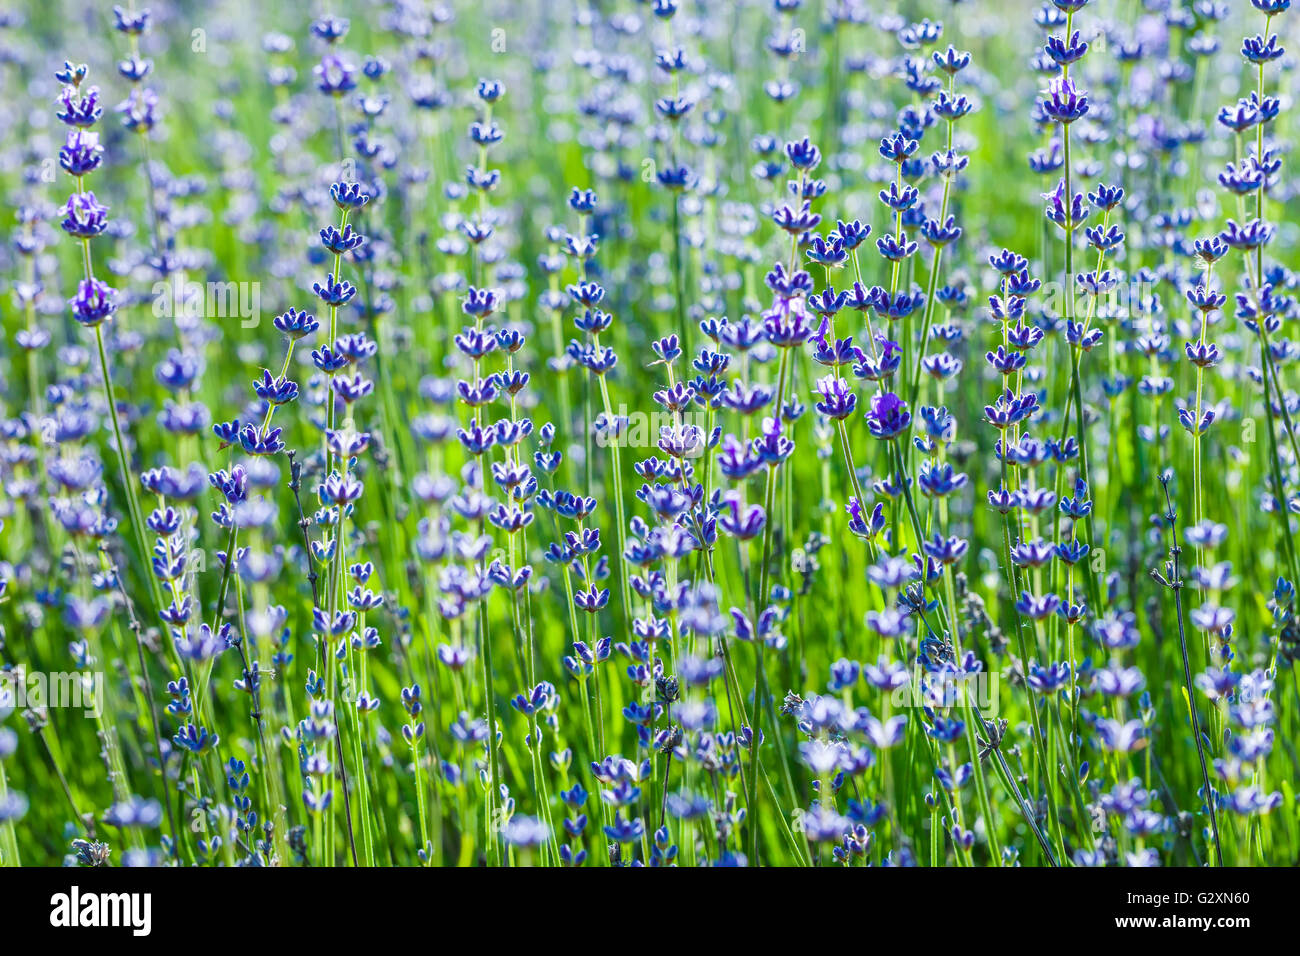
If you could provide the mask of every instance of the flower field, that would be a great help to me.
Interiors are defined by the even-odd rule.
[[[0,864],[54,866],[761,866],[1146,867],[1293,866],[1299,859],[1300,382],[1297,377],[1300,181],[1294,174],[1297,18],[1289,0],[1063,0],[1022,6],[951,0],[328,0],[306,3],[49,0],[0,15],[0,484]]]

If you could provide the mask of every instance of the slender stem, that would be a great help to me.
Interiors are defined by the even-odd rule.
[[[1210,818],[1214,845],[1218,866],[1223,867],[1223,857],[1217,821],[1215,793],[1210,782],[1195,695],[1196,691],[1192,678],[1185,628],[1181,594],[1183,586],[1180,570],[1181,547],[1177,544],[1176,512],[1171,499],[1168,486],[1170,476],[1166,473],[1160,477],[1165,496],[1167,510],[1165,515],[1173,542],[1169,549],[1172,565],[1172,579],[1164,582],[1174,593],[1175,604],[1187,702],[1190,713],[1204,790],[1203,796]]]

